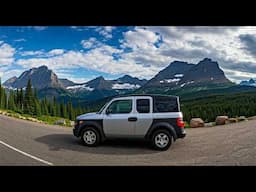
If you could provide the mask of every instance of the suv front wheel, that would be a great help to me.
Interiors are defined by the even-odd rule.
[[[159,150],[164,151],[168,149],[172,143],[172,136],[168,131],[163,129],[164,130],[158,130],[153,133],[151,140],[153,147],[157,150]]]
[[[88,127],[90,128],[86,128],[82,131],[81,138],[81,139],[84,145],[89,146],[95,146],[99,145],[100,141],[100,136],[98,131],[94,128]]]

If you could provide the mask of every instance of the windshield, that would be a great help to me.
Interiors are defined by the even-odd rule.
[[[106,102],[102,108],[96,113],[101,114],[104,109],[109,102]]]

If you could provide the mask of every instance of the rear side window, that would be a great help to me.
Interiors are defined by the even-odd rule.
[[[149,113],[150,111],[150,100],[148,99],[137,99],[136,102],[136,108],[139,113]]]
[[[154,100],[154,105],[153,110],[155,113],[162,112],[179,112],[178,99],[174,97],[172,98],[173,97],[168,98],[170,97],[155,97]]]

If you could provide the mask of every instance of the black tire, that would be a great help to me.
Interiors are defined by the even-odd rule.
[[[151,144],[154,149],[158,150],[163,151],[167,150],[171,146],[173,138],[169,131],[162,129],[158,130],[156,130],[152,135],[151,140]],[[159,137],[160,137],[164,140],[162,141],[160,141]],[[162,146],[161,144],[162,142]]]
[[[98,131],[95,128],[91,127],[87,127],[89,128],[85,128],[82,132],[81,135],[81,139],[83,143],[85,146],[94,147],[99,145],[100,143],[100,135]],[[91,135],[91,137],[86,139],[86,138],[85,134],[90,135]]]

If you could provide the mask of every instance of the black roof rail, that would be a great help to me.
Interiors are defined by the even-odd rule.
[[[123,95],[115,96],[114,98],[128,97],[131,96],[144,96],[159,97],[175,97],[176,98],[180,96],[170,95],[156,94],[130,94],[128,95]]]

